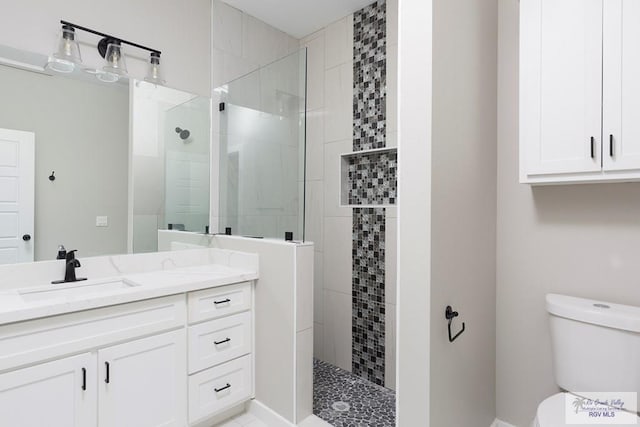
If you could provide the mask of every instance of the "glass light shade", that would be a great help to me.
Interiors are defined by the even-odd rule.
[[[115,73],[103,71],[100,70],[96,73],[95,74],[97,79],[103,82],[108,83],[113,83],[117,82],[120,78],[120,75]]]
[[[70,73],[74,71],[76,65],[82,63],[79,45],[75,38],[75,30],[69,26],[63,26],[58,44],[58,47],[55,53],[50,56],[47,64],[47,68],[57,72],[66,73]]]
[[[148,71],[147,75],[144,80],[151,83],[156,84],[162,85],[166,82],[163,78],[160,67],[160,58],[159,54],[154,52],[155,53],[151,53]]]
[[[106,73],[110,73],[122,76],[127,74],[127,69],[122,46],[118,43],[109,43],[106,50],[105,59],[105,65],[102,70]]]

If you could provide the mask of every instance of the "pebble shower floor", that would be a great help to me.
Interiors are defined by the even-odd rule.
[[[325,362],[314,359],[314,389],[313,402],[315,415],[336,427],[395,427],[395,391],[379,386],[349,372]]]

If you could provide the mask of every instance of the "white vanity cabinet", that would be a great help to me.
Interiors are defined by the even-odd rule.
[[[96,415],[97,392],[96,388],[95,355],[88,353],[83,354],[5,373],[0,375],[0,425],[16,427],[35,427],[39,426],[56,427],[83,427],[95,425]]]
[[[193,424],[249,399],[253,396],[253,361],[252,354],[253,342],[252,283],[242,283],[236,285],[191,293],[188,298],[189,314],[188,340],[189,344],[189,422]]]
[[[253,282],[244,282],[215,288],[20,322],[0,325],[0,426],[29,427],[183,427],[204,421],[224,410],[250,399],[253,395]]]
[[[520,0],[520,179],[521,183],[542,184],[640,180],[640,122],[637,118],[640,113],[640,4],[635,0]]]
[[[98,426],[103,427],[181,427],[185,426],[187,396],[185,379],[186,363],[186,339],[184,329],[154,336],[98,350],[99,415]]]

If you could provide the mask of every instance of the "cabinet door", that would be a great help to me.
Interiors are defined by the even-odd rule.
[[[187,379],[186,356],[186,335],[183,329],[107,348],[99,351],[98,355],[99,407],[99,427],[183,427],[187,425],[186,414]]]
[[[605,171],[640,170],[640,24],[640,3],[636,0],[608,0],[604,2],[603,81],[604,86],[603,113],[603,124],[604,144],[603,163]]]
[[[540,175],[601,172],[602,50],[602,0],[521,0],[521,82],[520,127],[522,180]]]
[[[97,418],[96,355],[85,354],[13,371],[0,375],[0,425],[15,427],[88,427],[96,425]]]

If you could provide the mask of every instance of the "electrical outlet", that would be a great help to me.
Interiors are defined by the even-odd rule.
[[[96,219],[96,227],[108,227],[108,217],[106,216],[97,216]]]

